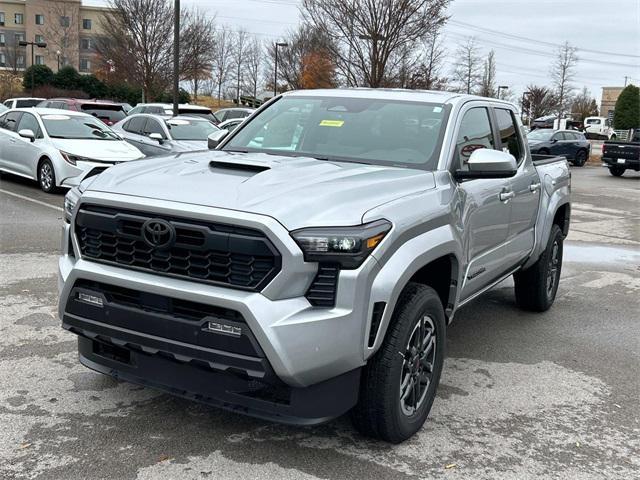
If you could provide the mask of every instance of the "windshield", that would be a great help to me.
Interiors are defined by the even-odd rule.
[[[204,120],[172,119],[165,121],[171,136],[174,140],[193,141],[207,141],[208,135],[219,129],[209,122]]]
[[[16,100],[16,108],[26,108],[35,106],[39,104],[43,99],[24,99],[20,100]]]
[[[531,131],[526,137],[530,140],[547,141],[553,136],[554,132],[553,130],[542,129],[542,130],[538,129],[538,130]]]
[[[102,122],[95,118],[82,115],[73,115],[51,114],[42,116],[43,123],[46,131],[51,138],[70,139],[112,140],[119,140],[118,136]]]
[[[223,150],[260,152],[288,156],[307,156],[325,160],[346,161],[378,165],[390,165],[431,170],[436,169],[448,108],[441,104],[437,104],[365,98],[324,97],[302,97],[294,96],[281,99],[255,117],[226,144]]]

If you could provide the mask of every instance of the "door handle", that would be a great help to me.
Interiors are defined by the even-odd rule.
[[[532,183],[529,188],[531,192],[535,193],[536,192],[540,189],[541,185],[541,183]]]
[[[516,196],[515,192],[511,191],[504,191],[499,194],[500,201],[505,202],[505,203]]]

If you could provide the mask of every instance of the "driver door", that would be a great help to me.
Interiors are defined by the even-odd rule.
[[[501,194],[510,192],[509,180],[503,179],[470,179],[458,182],[462,201],[461,207],[464,245],[466,254],[465,273],[460,299],[465,300],[481,290],[502,275],[507,267],[505,257],[511,210],[510,200],[501,200]],[[497,149],[497,145],[495,131],[492,124],[489,106],[476,103],[463,110],[460,114],[462,119],[458,127],[454,156],[454,167],[464,169],[473,151],[483,148]]]

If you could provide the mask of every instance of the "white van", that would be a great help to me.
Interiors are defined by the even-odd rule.
[[[615,140],[616,136],[614,131],[611,126],[609,118],[603,117],[587,117],[584,121],[585,133],[588,138],[593,138],[609,140]]]

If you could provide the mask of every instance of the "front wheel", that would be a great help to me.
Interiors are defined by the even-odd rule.
[[[554,302],[558,288],[561,272],[563,252],[563,233],[559,226],[555,224],[552,227],[546,248],[535,263],[524,271],[515,272],[514,277],[516,302],[520,308],[527,310],[541,312],[548,310]]]
[[[445,337],[445,319],[443,307],[438,295],[432,288],[411,282],[402,293],[380,350],[370,359],[363,372],[359,401],[352,411],[353,424],[361,433],[393,443],[399,443],[409,438],[423,426],[434,400],[444,361]]]
[[[587,153],[585,150],[581,150],[576,153],[574,164],[575,165],[579,167],[580,167],[584,166],[587,161],[588,155],[587,157]]]
[[[609,170],[610,174],[616,177],[619,177],[623,175],[625,171],[625,167],[615,165],[610,167],[609,166]]]
[[[40,164],[38,168],[38,180],[40,187],[43,191],[47,193],[51,193],[55,192],[56,188],[56,179],[54,167],[49,159],[44,159]]]

